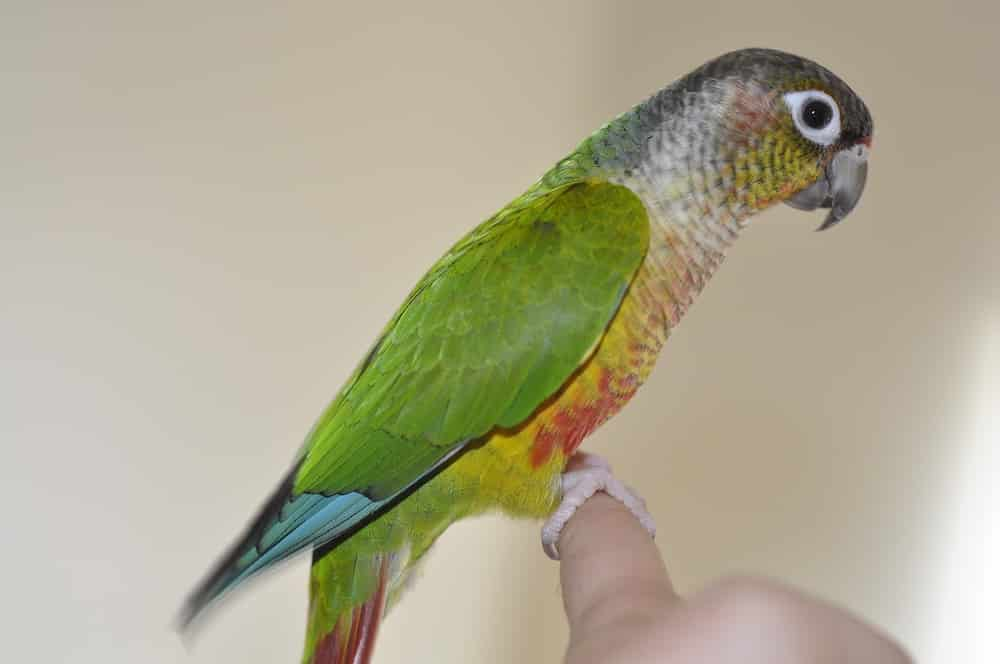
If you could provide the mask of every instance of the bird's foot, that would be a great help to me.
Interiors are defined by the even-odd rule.
[[[601,457],[594,454],[578,452],[571,458],[561,479],[562,487],[562,502],[543,526],[541,534],[542,546],[546,554],[553,560],[560,560],[557,545],[563,528],[579,507],[598,491],[602,491],[625,505],[651,535],[655,537],[655,524],[652,517],[646,509],[645,501],[630,488],[614,477],[607,461]]]

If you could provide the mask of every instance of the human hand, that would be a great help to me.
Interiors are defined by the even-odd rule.
[[[734,578],[718,582],[687,599],[679,597],[674,590],[661,557],[648,533],[621,503],[600,492],[585,502],[566,524],[559,541],[564,606],[571,628],[565,664],[843,664],[912,664],[911,658],[887,636],[841,609],[769,580],[753,578]]]

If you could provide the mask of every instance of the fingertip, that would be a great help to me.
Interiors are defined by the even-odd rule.
[[[581,622],[614,619],[616,614],[634,609],[638,603],[669,604],[677,599],[659,551],[648,532],[622,503],[602,493],[598,493],[584,503],[567,523],[559,538],[560,569],[565,609],[572,629],[581,628]]]

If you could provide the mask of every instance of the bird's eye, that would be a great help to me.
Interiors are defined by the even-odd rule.
[[[829,104],[823,100],[818,99],[814,99],[807,102],[803,107],[801,113],[803,123],[811,129],[816,130],[821,130],[825,128],[833,118],[833,111]]]
[[[807,139],[822,146],[832,145],[840,136],[840,116],[839,109],[835,101],[826,93],[816,90],[785,93],[784,98],[785,102],[788,107],[798,131]]]

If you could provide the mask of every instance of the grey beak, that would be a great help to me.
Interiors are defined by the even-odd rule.
[[[837,152],[830,162],[823,178],[784,201],[794,208],[808,211],[823,207],[831,210],[818,230],[825,230],[840,222],[854,209],[860,199],[864,189],[867,173],[868,147],[861,143]]]

